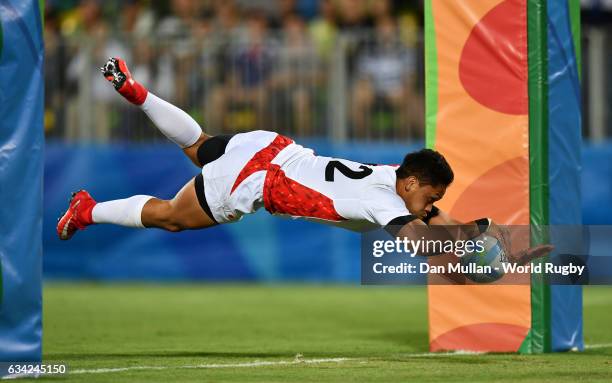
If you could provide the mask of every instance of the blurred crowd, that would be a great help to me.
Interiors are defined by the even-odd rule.
[[[209,132],[216,134],[258,129],[267,129],[300,136],[332,136],[330,129],[341,129],[345,137],[366,138],[420,138],[423,133],[423,92],[422,3],[418,1],[368,0],[176,0],[158,1],[136,0],[47,0],[45,13],[46,89],[45,130],[50,137],[101,142],[116,139],[149,140],[159,137],[155,130],[150,128],[143,114],[120,99],[97,71],[109,56],[119,56],[126,59],[134,76],[154,93],[186,110]]]

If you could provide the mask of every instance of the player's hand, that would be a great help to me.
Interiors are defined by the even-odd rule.
[[[513,264],[524,265],[535,259],[543,257],[549,254],[555,247],[549,244],[536,246],[513,253],[511,237],[511,234],[507,227],[501,226],[492,221],[487,231],[487,232],[497,238],[502,246],[506,254],[506,261]]]
[[[508,253],[507,258],[507,262],[513,264],[524,265],[535,259],[546,256],[548,254],[554,249],[554,246],[547,244],[545,245],[540,245],[511,254]]]
[[[487,230],[487,233],[495,237],[499,240],[501,244],[503,249],[505,250],[506,254],[510,254],[512,250],[511,236],[509,231],[507,227],[502,226],[498,225],[492,220]]]

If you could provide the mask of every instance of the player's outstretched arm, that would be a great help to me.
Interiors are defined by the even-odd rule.
[[[397,237],[402,238],[414,239],[437,240],[443,241],[448,240],[456,241],[472,239],[485,232],[497,238],[501,243],[506,252],[508,258],[508,262],[522,265],[527,263],[534,259],[545,256],[553,250],[553,245],[541,245],[513,252],[511,250],[510,234],[507,229],[500,226],[488,218],[479,219],[465,223],[454,219],[447,213],[437,209],[436,215],[428,219],[427,225],[423,220],[416,219],[404,225],[398,232]],[[428,256],[442,255],[439,253],[422,253],[419,255]]]

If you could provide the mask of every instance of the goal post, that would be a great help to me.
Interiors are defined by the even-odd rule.
[[[42,231],[43,203],[42,192],[44,139],[43,135],[44,81],[44,51],[41,1],[35,0],[13,1],[0,0],[0,114],[3,119],[0,139],[0,199],[3,208],[0,217],[0,259],[2,282],[0,309],[0,362],[36,362],[41,360],[42,314]],[[0,376],[7,372],[0,370]]]
[[[541,242],[544,231],[536,230],[554,224],[581,224],[579,177],[581,134],[579,67],[579,1],[487,0],[472,2],[453,2],[441,0],[425,0],[426,90],[426,144],[443,153],[455,171],[456,177],[440,206],[456,218],[467,221],[484,215],[506,225],[532,225],[532,242]],[[551,286],[544,281],[533,278],[522,285],[428,285],[430,349],[539,353],[582,348],[582,289],[574,286]]]

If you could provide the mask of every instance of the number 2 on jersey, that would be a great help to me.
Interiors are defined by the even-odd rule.
[[[353,179],[362,179],[373,173],[373,170],[365,165],[362,165],[358,168],[361,170],[353,170],[341,162],[336,160],[331,160],[327,165],[325,169],[325,180],[328,182],[333,182],[334,178],[335,168],[341,173],[348,178]]]

